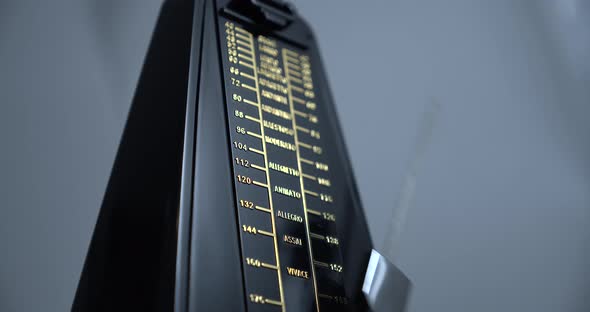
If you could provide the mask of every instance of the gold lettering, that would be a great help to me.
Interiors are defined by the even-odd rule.
[[[294,132],[294,130],[290,128],[277,124],[267,120],[263,120],[263,124],[265,128],[269,128],[270,129],[281,133],[286,134],[290,136],[293,136]]]
[[[324,171],[328,171],[329,169],[328,165],[323,163],[317,162],[315,162],[315,166],[317,170],[318,169]]]
[[[279,63],[278,59],[272,57],[267,55],[260,55],[260,62],[262,63],[266,63],[275,67],[276,67],[280,64]]]
[[[291,151],[296,151],[296,147],[294,144],[275,138],[267,136],[265,136],[265,142]]]
[[[263,76],[267,78],[284,84],[287,83],[287,79],[281,75],[262,68],[258,71],[258,75],[261,76]]]
[[[273,107],[268,105],[262,104],[261,107],[263,111],[271,114],[276,116],[287,120],[291,120],[291,114],[287,112]]]
[[[300,278],[309,279],[309,275],[308,271],[306,271],[289,267],[287,267],[287,273],[292,276],[298,277]]]
[[[298,199],[302,198],[301,197],[301,193],[284,187],[274,185],[274,192],[290,197]]]
[[[259,46],[259,51],[270,55],[274,57],[277,57],[278,55],[278,49],[265,45],[261,44]]]
[[[299,171],[290,167],[278,164],[273,162],[269,162],[268,165],[269,168],[276,171],[284,173],[290,175],[298,177],[300,175]]]
[[[300,223],[303,223],[303,219],[301,216],[294,214],[286,212],[279,210],[277,210],[277,217],[288,220]]]
[[[320,200],[324,201],[325,202],[332,203],[333,201],[333,197],[331,195],[325,194],[321,193],[323,194],[320,194]]]
[[[287,105],[288,103],[287,97],[275,93],[267,90],[262,90],[261,93],[262,96],[266,98],[270,99],[279,103]]]
[[[263,78],[260,78],[259,81],[259,85],[262,86],[266,87],[275,91],[285,94],[287,94],[288,90],[285,86],[282,85]]]
[[[271,72],[278,75],[282,75],[282,68],[278,67],[266,62],[261,62],[259,66],[263,69]]]
[[[331,181],[327,179],[323,178],[319,178],[317,179],[318,183],[319,184],[325,186],[331,186]]]
[[[283,240],[285,243],[295,245],[300,246],[304,245],[303,244],[302,240],[303,239],[288,235],[284,235]]]
[[[259,43],[267,45],[271,47],[276,47],[277,45],[276,41],[271,39],[264,36],[258,36],[258,41]]]

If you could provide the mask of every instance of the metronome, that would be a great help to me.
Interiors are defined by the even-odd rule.
[[[274,0],[178,0],[164,3],[150,44],[85,263],[72,311],[402,311],[408,286],[407,279],[373,249],[345,146],[313,33],[290,4]]]

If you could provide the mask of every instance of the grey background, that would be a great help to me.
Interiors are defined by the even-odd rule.
[[[403,234],[396,242],[395,261],[415,283],[409,311],[590,311],[590,130],[590,62],[590,2],[580,0],[498,1],[333,1],[299,0],[295,4],[316,30],[375,243],[380,246],[392,208],[397,204],[414,152],[421,116],[430,102],[440,105],[431,141],[417,168],[415,199],[409,209]],[[153,0],[53,1],[22,1],[0,0],[0,311],[66,311],[70,307],[93,228],[160,1]]]

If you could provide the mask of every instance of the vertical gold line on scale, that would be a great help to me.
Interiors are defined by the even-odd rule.
[[[289,67],[287,63],[287,51],[295,53],[284,48],[283,47],[282,53],[283,63],[287,84],[290,111],[292,119],[292,126],[294,130],[294,139],[296,147],[296,151],[297,163],[299,172],[302,172],[301,159],[299,149],[299,143],[297,131],[297,126],[294,106],[293,101],[291,81],[289,78],[291,76]],[[304,217],[310,257],[310,265],[312,273],[312,277],[314,288],[314,293],[316,305],[316,310],[319,312],[320,307],[319,306],[318,294],[316,276],[314,264],[311,242],[309,225],[307,212],[306,193],[305,195],[303,175],[299,175],[301,192],[303,194],[302,198],[304,213]]]
[[[271,216],[271,220],[274,236],[273,240],[274,244],[276,264],[277,268],[281,306],[281,311],[285,312],[285,304],[283,290],[279,252],[278,248],[276,227],[272,196],[272,189],[270,181],[270,174],[268,169],[266,172],[267,185],[267,189],[269,201],[269,208]],[[259,88],[258,79],[256,56],[252,34],[249,34],[250,44],[251,44],[252,56],[253,74],[255,85],[255,91],[257,99],[260,123],[259,124],[261,133],[262,149],[266,169],[268,166],[268,156],[266,152],[266,147],[264,127],[262,123],[264,119],[261,104],[260,92]]]

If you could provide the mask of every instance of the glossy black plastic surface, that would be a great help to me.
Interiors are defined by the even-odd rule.
[[[213,5],[212,1],[206,1],[204,15],[202,53],[196,122],[194,187],[191,238],[188,311],[245,311],[244,303],[242,271],[239,253],[239,247],[235,212],[233,205],[232,179],[230,169],[230,160],[225,127],[225,112],[223,108],[222,84],[218,54]]]
[[[81,277],[73,306],[71,311],[171,311],[174,304],[177,227],[183,152],[183,144],[192,22],[192,3],[188,1],[169,1],[163,6],[156,26],[117,154]]]
[[[321,311],[362,311],[366,309],[361,292],[364,272],[372,247],[332,100],[315,41],[309,28],[293,11],[289,11],[288,22],[267,24],[232,15],[225,10],[229,1],[215,0],[181,1],[166,1],[162,9],[145,62],[81,277],[72,311],[246,311],[250,300],[245,289],[245,266],[240,242],[238,214],[236,208],[235,182],[230,145],[228,110],[225,94],[227,86],[223,78],[227,67],[222,64],[224,43],[218,26],[223,19],[234,20],[255,35],[264,34],[310,57],[321,126],[322,140],[330,170],[337,222],[329,225],[312,220],[310,226],[315,232],[329,229],[339,236],[339,256],[323,255],[341,264],[345,269],[335,278],[325,275],[318,287],[321,291],[339,291],[338,296],[346,297],[346,303],[320,301]],[[293,266],[303,266],[306,260],[293,253],[291,259]],[[316,311],[314,304],[301,304],[295,310]],[[281,311],[276,306],[266,305],[268,311]],[[299,300],[296,294],[289,294],[291,303]],[[301,292],[301,296],[310,296],[313,292]],[[304,236],[294,228],[295,236]],[[265,283],[261,279],[252,283]]]

